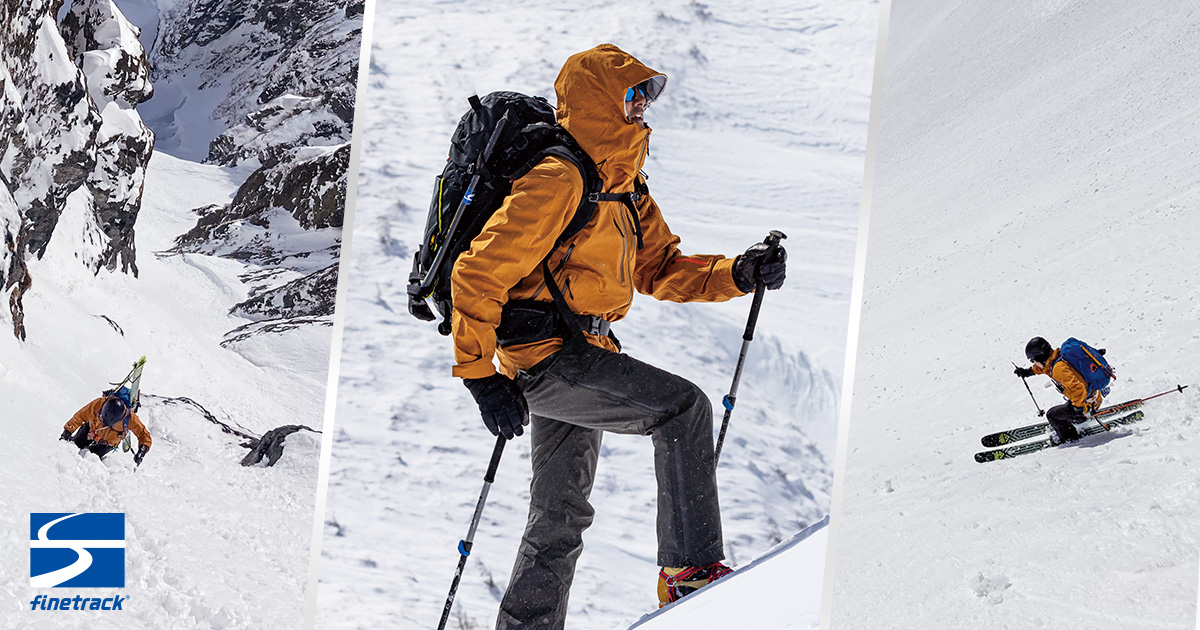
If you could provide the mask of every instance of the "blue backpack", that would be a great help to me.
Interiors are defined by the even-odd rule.
[[[102,397],[115,397],[119,399],[131,410],[137,409],[138,405],[133,399],[131,390],[126,385],[121,385],[117,390],[109,389],[102,392]],[[128,412],[125,416],[121,433],[128,431],[131,416]]]
[[[1110,383],[1115,373],[1102,353],[1085,343],[1072,337],[1063,342],[1061,346],[1061,358],[1065,361],[1082,376],[1087,385],[1089,397],[1098,390],[1102,395],[1108,395],[1110,390]]]

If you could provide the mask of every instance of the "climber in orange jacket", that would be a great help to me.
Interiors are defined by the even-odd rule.
[[[684,255],[639,173],[647,154],[651,131],[644,121],[645,110],[662,92],[668,79],[610,43],[569,57],[556,80],[557,119],[597,166],[604,192],[628,197],[629,202],[601,199],[589,224],[559,247],[555,246],[585,194],[581,171],[564,159],[550,155],[513,183],[510,194],[457,261],[451,274],[455,376],[462,377],[491,433],[512,439],[530,425],[532,477],[529,518],[510,582],[501,603],[497,629],[563,629],[575,564],[594,513],[588,499],[597,466],[602,432],[647,435],[653,440],[658,499],[659,602],[665,604],[731,572],[723,563],[723,542],[715,477],[711,404],[705,392],[687,380],[623,354],[609,326],[627,315],[635,291],[668,301],[724,301],[753,292],[759,280],[772,290],[782,286],[786,252],[758,243],[733,260],[719,255]],[[513,333],[522,312],[544,315],[526,320],[557,322]]]
[[[128,432],[132,432],[138,439],[138,449],[134,457],[135,464],[139,466],[151,446],[152,440],[149,432],[133,410],[128,407],[124,400],[114,395],[95,399],[76,412],[64,426],[60,439],[73,442],[79,449],[86,449],[102,458],[119,445]]]

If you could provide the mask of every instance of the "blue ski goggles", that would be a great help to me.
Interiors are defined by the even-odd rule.
[[[662,75],[658,75],[627,89],[624,99],[627,102],[633,101],[639,93],[647,101],[647,105],[654,102],[661,94],[665,86],[666,81],[666,77]]]

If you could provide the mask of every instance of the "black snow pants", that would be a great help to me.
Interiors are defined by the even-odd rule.
[[[558,630],[564,627],[568,598],[576,563],[582,549],[582,531],[592,523],[594,511],[588,500],[594,480],[603,432],[649,435],[653,441],[657,492],[658,564],[677,567],[709,564],[723,559],[723,543],[715,476],[711,404],[701,389],[684,379],[624,355],[583,343],[566,343],[562,351],[517,376],[531,411],[532,482],[529,517],[510,582],[500,606],[497,630]]]
[[[95,442],[88,437],[89,428],[86,423],[79,427],[72,436],[72,440],[79,449],[87,449],[102,459],[115,448],[105,442]]]
[[[1083,410],[1075,407],[1069,402],[1049,408],[1046,414],[1047,421],[1063,442],[1075,441],[1081,437],[1075,424],[1083,421],[1087,418]]]

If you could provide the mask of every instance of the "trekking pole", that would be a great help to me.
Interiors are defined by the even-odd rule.
[[[502,435],[498,435],[489,465],[484,477],[484,484],[474,512],[466,538],[460,541],[458,547],[460,558],[437,630],[444,630],[467,559],[472,549],[474,536],[492,483],[507,439]]]
[[[1041,409],[1036,400],[1027,382],[1026,377],[1022,376],[1022,379],[1035,405],[1038,410],[1038,416],[1042,418],[1045,414],[1045,411]],[[1019,367],[1013,362],[1015,368]]]
[[[734,375],[729,394],[723,398],[723,404],[725,411],[714,454],[714,466],[719,459],[732,411],[734,407],[741,374],[749,346],[752,340],[763,298],[766,291],[765,282],[761,277],[756,280],[755,291]],[[779,231],[773,229],[764,241],[768,246],[768,250],[762,260],[766,261],[771,259],[778,247],[781,240],[786,239],[786,235]]]

